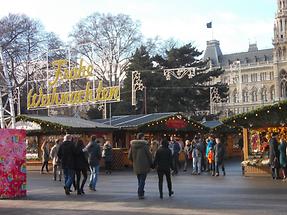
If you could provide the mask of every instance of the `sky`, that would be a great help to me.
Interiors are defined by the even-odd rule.
[[[200,50],[205,50],[207,40],[215,39],[220,41],[220,46],[223,54],[248,51],[249,43],[257,43],[258,49],[272,48],[273,27],[277,5],[277,0],[44,0],[0,0],[0,19],[10,13],[23,13],[32,18],[39,20],[44,26],[47,31],[51,31],[57,34],[63,41],[67,42],[69,33],[79,21],[95,12],[104,13],[109,13],[115,15],[120,13],[129,15],[135,21],[140,21],[141,25],[140,29],[143,35],[148,38],[154,38],[157,36],[164,40],[171,38],[178,40],[183,44],[190,42]],[[207,29],[205,24],[212,21],[212,29]]]

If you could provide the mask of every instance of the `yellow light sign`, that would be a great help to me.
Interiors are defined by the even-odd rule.
[[[78,67],[67,68],[68,60],[57,60],[52,62],[52,64],[55,68],[55,72],[52,80],[47,79],[47,92],[51,93],[45,93],[43,87],[40,87],[38,91],[30,89],[27,96],[27,108],[30,109],[46,108],[51,107],[58,107],[74,105],[81,105],[93,103],[97,103],[106,102],[106,103],[120,101],[120,86],[107,87],[103,87],[103,83],[102,80],[98,81],[97,87],[91,82],[93,75],[93,71],[94,69],[92,65],[85,66],[82,59],[81,59]],[[60,89],[62,89],[61,84],[65,83],[69,81],[75,81],[81,79],[86,79],[85,89],[81,90],[70,90],[65,92],[61,92]]]

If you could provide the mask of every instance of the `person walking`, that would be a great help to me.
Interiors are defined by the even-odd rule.
[[[48,160],[49,162],[49,145],[48,141],[44,141],[41,147],[42,155],[42,165],[40,173],[43,174],[44,167],[46,168],[46,172],[49,173]]]
[[[51,148],[50,157],[52,159],[53,167],[53,178],[55,182],[57,179],[57,175],[59,179],[60,182],[62,178],[62,173],[61,162],[59,158],[58,157],[58,153],[60,145],[60,140],[58,139],[56,139],[54,146]]]
[[[280,165],[282,172],[283,179],[285,182],[287,174],[286,170],[287,172],[286,164],[287,166],[286,155],[286,143],[283,137],[280,138],[280,143],[278,148],[279,150],[280,157],[279,158]]]
[[[149,150],[148,143],[144,138],[144,134],[143,133],[139,133],[136,140],[132,140],[130,144],[130,148],[128,156],[129,160],[131,160],[133,164],[133,170],[136,175],[137,175],[138,183],[138,198],[141,199],[145,199],[144,195],[145,191],[144,190],[146,178],[152,164],[152,158],[151,154]]]
[[[64,140],[62,144],[60,145],[58,153],[58,157],[61,161],[63,171],[64,175],[65,183],[64,187],[65,193],[66,195],[70,195],[70,192],[71,186],[73,183],[74,177],[75,157],[75,146],[73,142],[72,141],[72,136],[68,134],[64,136]]]
[[[153,139],[151,142],[150,149],[150,151],[152,155],[152,159],[154,160],[156,152],[157,151],[159,146],[159,142],[157,140]]]
[[[168,147],[169,143],[167,139],[164,139],[162,142],[161,146],[157,151],[155,155],[155,157],[153,165],[157,170],[159,182],[158,181],[158,186],[161,200],[163,197],[163,176],[165,175],[166,177],[167,185],[169,193],[169,196],[173,195],[174,193],[172,190],[171,174],[170,169],[174,168],[172,166],[173,162],[172,161],[172,155],[171,151]]]
[[[75,163],[76,181],[76,185],[77,195],[85,194],[84,189],[85,184],[87,179],[87,173],[89,165],[88,162],[86,154],[87,153],[82,150],[85,148],[84,142],[80,139],[79,138],[75,144]],[[81,182],[81,175],[83,175],[83,179],[81,184]]]
[[[101,155],[101,151],[98,140],[97,142],[96,140],[96,136],[92,135],[91,140],[89,143],[83,150],[88,152],[88,160],[90,171],[90,177],[89,186],[90,190],[95,191],[96,191],[96,186],[98,178],[100,165]]]
[[[102,156],[104,158],[105,162],[105,170],[106,174],[111,174],[112,162],[112,146],[110,142],[110,141],[107,140],[104,145],[103,147]]]
[[[215,176],[219,176],[219,166],[221,165],[222,170],[223,174],[224,177],[226,173],[225,172],[224,162],[225,150],[224,146],[221,142],[219,138],[216,138],[215,141],[216,143],[214,147],[214,156],[215,168],[215,172],[216,172]]]

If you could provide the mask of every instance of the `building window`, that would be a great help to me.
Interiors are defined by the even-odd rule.
[[[267,89],[266,88],[262,88],[261,93],[261,101],[265,102],[268,101],[267,98]]]
[[[269,73],[270,79],[270,80],[274,80],[274,72],[273,71]]]
[[[233,103],[238,103],[239,101],[239,97],[236,89],[235,91],[234,89],[233,94]]]
[[[260,73],[260,80],[262,81],[266,80],[267,74],[266,72],[262,72],[264,73]]]
[[[248,102],[248,90],[244,90],[242,93],[242,98],[243,96],[242,100],[243,98],[243,102]]]
[[[271,86],[270,91],[270,97],[271,101],[274,101],[275,99],[275,87],[273,86]]]
[[[257,82],[257,73],[253,73],[255,74],[251,74],[251,82]]]
[[[257,100],[257,90],[255,89],[253,89],[251,93],[251,100],[252,102],[256,102]]]
[[[248,83],[248,75],[242,75],[242,83]]]
[[[285,80],[282,80],[281,83],[281,87],[280,85],[281,91],[281,97],[286,98],[286,94],[287,90],[286,92],[287,85]]]

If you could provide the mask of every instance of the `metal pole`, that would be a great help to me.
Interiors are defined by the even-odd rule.
[[[144,87],[144,111],[145,109],[144,114],[147,114],[147,97],[146,88],[148,87]]]
[[[2,100],[2,94],[1,90],[3,89],[0,89],[0,124],[2,129],[6,128],[5,127],[4,112],[4,110]]]
[[[111,126],[112,122],[111,124],[112,116],[112,111],[111,102],[109,105],[109,113],[110,117],[109,120],[110,118],[109,123]]]

